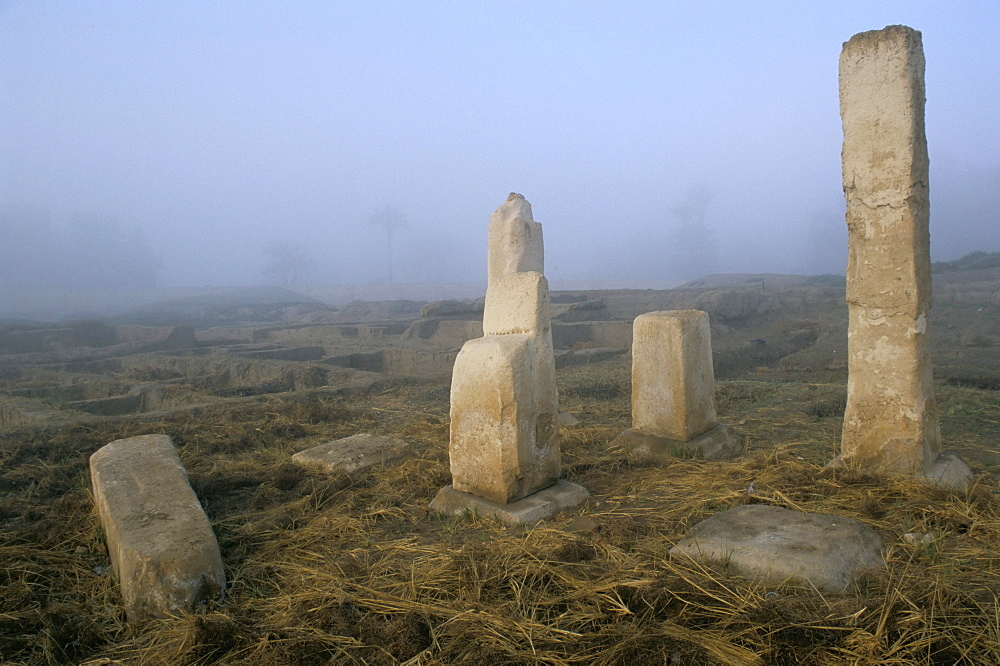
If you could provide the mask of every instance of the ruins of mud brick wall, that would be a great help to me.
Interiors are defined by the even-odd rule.
[[[942,454],[928,342],[928,318],[931,301],[929,241],[928,159],[924,125],[924,59],[920,33],[906,26],[890,26],[882,30],[859,33],[844,45],[840,60],[840,102],[844,136],[842,158],[849,238],[847,297],[849,312],[848,353],[848,390],[840,457],[835,464],[850,464],[927,477],[945,485],[966,486],[972,474],[958,457]]]

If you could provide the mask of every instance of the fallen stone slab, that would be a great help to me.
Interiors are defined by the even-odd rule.
[[[350,473],[378,464],[389,464],[415,454],[414,447],[406,441],[389,437],[362,433],[323,444],[294,454],[291,459],[298,464],[322,469],[326,471]]]
[[[581,504],[589,497],[589,493],[584,487],[565,480],[559,480],[555,484],[509,504],[500,504],[472,494],[456,490],[450,484],[440,490],[430,504],[431,511],[447,515],[460,515],[468,511],[474,512],[481,517],[495,517],[506,525],[533,524]]]
[[[737,574],[771,583],[790,581],[812,585],[821,592],[842,592],[862,572],[885,566],[881,554],[883,543],[876,531],[859,521],[845,517],[796,511],[769,505],[756,504],[739,506],[712,516],[694,526],[689,534],[670,550],[671,559],[689,558],[701,562],[723,565]]]
[[[743,453],[744,445],[743,437],[725,424],[720,424],[689,441],[683,441],[650,435],[631,429],[624,431],[612,442],[612,446],[619,446],[628,456],[641,460],[647,460],[674,457],[685,457],[698,456],[707,460],[721,460],[736,457]]]
[[[208,519],[188,481],[188,476],[168,435],[153,434],[112,441],[90,457],[90,469],[95,501],[106,537],[111,564],[120,585],[124,605],[130,621],[164,617],[191,610],[206,600],[221,598],[225,588],[225,576],[218,543]]]

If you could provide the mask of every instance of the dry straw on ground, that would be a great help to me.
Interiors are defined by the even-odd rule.
[[[662,466],[637,465],[606,445],[628,422],[628,370],[623,363],[560,371],[561,403],[580,418],[580,425],[563,431],[564,476],[591,489],[592,499],[581,511],[534,527],[508,528],[473,515],[446,519],[428,515],[427,502],[447,480],[447,384],[402,384],[350,399],[290,395],[151,422],[124,420],[57,431],[8,431],[0,441],[0,561],[0,653],[5,663],[168,664],[647,664],[1000,664],[1000,492],[987,449],[1000,440],[996,392],[943,386],[940,396],[946,435],[972,455],[979,482],[968,494],[854,471],[825,476],[820,467],[834,455],[844,384],[778,380],[768,376],[719,384],[720,416],[748,436],[748,456],[731,462],[672,459]],[[149,431],[171,434],[219,536],[231,586],[226,602],[197,614],[129,628],[124,623],[86,487],[86,456],[109,440]],[[798,585],[764,586],[715,569],[668,559],[668,549],[696,522],[717,511],[749,501],[855,517],[876,528],[886,543],[887,568],[844,594],[825,595]],[[363,430],[405,438],[419,446],[420,457],[350,477],[307,472],[286,462],[293,452]],[[931,534],[927,543],[908,543],[905,533]]]

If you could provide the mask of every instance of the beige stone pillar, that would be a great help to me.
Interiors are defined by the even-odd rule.
[[[709,459],[729,458],[739,454],[743,447],[742,439],[730,427],[718,424],[715,403],[715,386],[708,313],[697,310],[649,312],[635,318],[633,325],[632,364],[632,428],[622,433],[613,443],[639,459],[664,455],[696,454]]]
[[[714,391],[714,378],[708,313],[696,310],[649,312],[635,318],[633,328],[632,402],[633,429],[644,434],[687,442],[717,425]]]
[[[502,504],[510,503],[554,484],[558,480],[561,462],[556,423],[558,404],[555,382],[555,368],[549,326],[549,297],[546,279],[538,272],[510,273],[495,279],[488,288],[484,318],[484,337],[466,343],[455,360],[451,390],[450,461],[454,488]]]
[[[449,453],[453,484],[441,490],[431,503],[431,509],[445,514],[469,510],[495,516],[508,523],[532,522],[582,502],[589,494],[580,486],[559,480],[561,459],[558,441],[558,401],[551,333],[549,287],[541,271],[543,262],[541,225],[532,219],[530,203],[514,192],[489,220],[488,281],[483,324],[484,337],[466,342],[456,359],[452,375]]]
[[[844,45],[840,60],[840,100],[844,137],[842,158],[849,238],[847,300],[849,308],[848,389],[840,461],[847,463],[935,477],[941,447],[928,342],[928,319],[931,297],[929,242],[928,159],[924,125],[924,60],[920,33],[906,26],[893,26],[856,35]]]

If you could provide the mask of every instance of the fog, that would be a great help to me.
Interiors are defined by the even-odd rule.
[[[838,2],[458,3],[306,2],[14,2],[0,2],[0,293],[22,295],[36,289],[275,284],[295,286],[484,281],[487,218],[512,190],[526,195],[545,231],[546,273],[554,286],[668,286],[712,272],[843,273],[846,256],[837,70],[841,44],[857,32],[902,23],[922,31],[927,65],[927,134],[931,159],[932,257],[947,261],[974,250],[1000,251],[997,217],[1000,206],[1000,5],[993,3]]]

